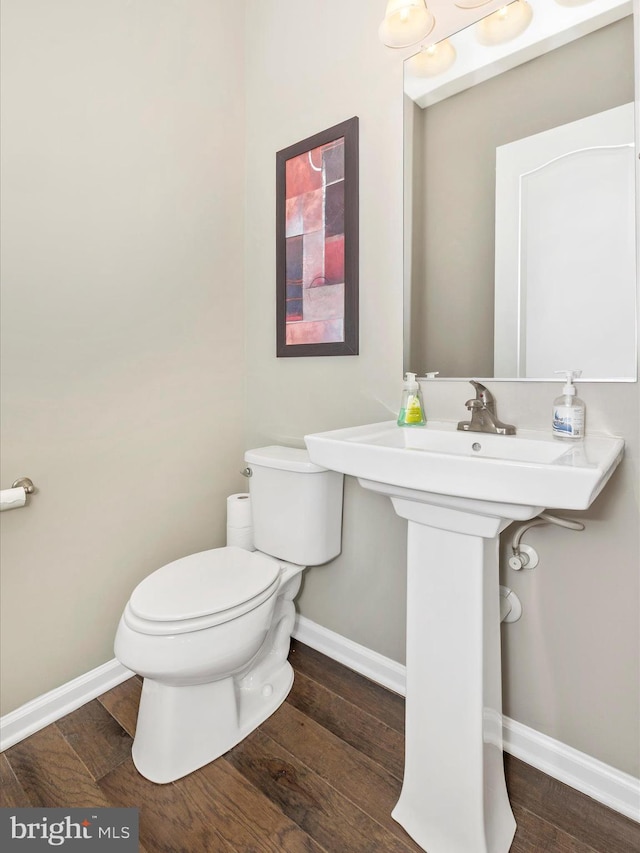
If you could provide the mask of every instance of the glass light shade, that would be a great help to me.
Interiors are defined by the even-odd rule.
[[[457,55],[454,47],[447,38],[432,45],[423,47],[419,53],[409,58],[406,63],[407,72],[412,76],[422,78],[435,76],[446,71],[454,64]]]
[[[559,5],[567,7],[573,7],[577,6],[584,5],[590,2],[593,2],[593,0],[554,0]]]
[[[527,0],[516,0],[516,1],[500,9],[478,22],[475,26],[475,30],[477,41],[484,46],[491,46],[508,42],[523,33],[529,25],[533,16],[533,11]]]
[[[379,38],[387,47],[398,48],[407,47],[418,43],[428,36],[435,26],[435,19],[426,7],[425,0],[388,0],[384,19],[379,28]]]

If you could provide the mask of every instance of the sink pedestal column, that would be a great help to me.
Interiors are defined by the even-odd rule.
[[[498,561],[498,535],[512,521],[391,496],[396,513],[408,520],[408,580],[406,688],[406,742],[405,773],[401,795],[392,815],[428,853],[508,853],[516,827],[507,795],[502,755],[501,664]]]

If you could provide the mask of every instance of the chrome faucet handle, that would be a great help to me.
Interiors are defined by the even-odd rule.
[[[465,406],[469,411],[473,410],[477,410],[483,408],[484,403],[478,398],[473,398],[466,401]]]
[[[470,380],[470,384],[476,389],[476,400],[480,402],[484,408],[492,408],[495,404],[495,400],[491,392],[482,384],[474,380]]]

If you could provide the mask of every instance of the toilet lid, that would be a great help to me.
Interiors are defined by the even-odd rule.
[[[143,580],[133,591],[129,605],[135,615],[146,620],[167,622],[190,619],[214,614],[240,605],[259,595],[271,585],[279,575],[280,567],[276,561],[266,555],[229,546],[205,551],[179,559],[160,568]]]

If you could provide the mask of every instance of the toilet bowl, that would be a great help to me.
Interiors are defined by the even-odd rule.
[[[137,771],[153,782],[166,783],[182,777],[225,753],[263,722],[285,700],[293,681],[293,671],[287,659],[295,617],[294,599],[300,586],[304,564],[290,561],[292,556],[312,558],[305,565],[316,565],[334,558],[340,552],[342,476],[310,463],[306,451],[272,447],[247,452],[244,459],[251,463],[250,490],[257,551],[230,546],[208,550],[179,559],[153,572],[135,588],[121,618],[115,638],[115,656],[125,666],[144,678],[132,755]],[[287,535],[288,524],[292,525],[293,535]]]

